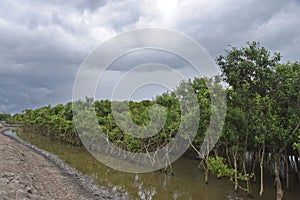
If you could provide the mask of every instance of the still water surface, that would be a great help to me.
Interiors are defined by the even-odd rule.
[[[203,173],[198,170],[198,161],[185,158],[181,158],[174,163],[173,166],[175,172],[174,176],[159,171],[150,173],[138,174],[127,173],[116,171],[102,164],[89,154],[89,152],[83,148],[63,143],[59,141],[47,137],[34,135],[33,137],[28,137],[21,136],[22,139],[40,148],[53,153],[57,155],[68,164],[83,173],[95,177],[97,183],[113,190],[128,193],[131,197],[131,199],[141,199],[145,200],[155,199],[159,200],[180,199],[186,200],[190,199],[201,200],[219,200],[230,199],[235,196],[242,197],[246,200],[244,192],[237,193],[233,192],[233,184],[226,178],[218,179],[211,175],[210,174],[208,186],[203,182]],[[290,189],[285,191],[285,199],[292,200],[300,200],[300,183],[292,183]],[[275,188],[273,187],[271,177],[266,177],[265,193],[262,199],[270,200],[275,198]],[[257,196],[259,187],[259,183],[255,183],[253,188],[255,199],[259,199]]]

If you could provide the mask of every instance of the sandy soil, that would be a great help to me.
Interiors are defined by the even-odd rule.
[[[65,164],[55,156],[46,152],[34,148],[30,145],[23,144],[19,141],[11,138],[2,134],[3,129],[0,129],[0,199],[39,199],[70,199],[74,200],[81,199],[127,199],[129,198],[125,195],[114,193],[103,187],[96,185],[91,178],[85,176]]]

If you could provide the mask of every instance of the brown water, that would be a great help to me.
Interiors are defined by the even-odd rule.
[[[227,178],[217,179],[211,174],[209,178],[209,184],[206,185],[203,180],[203,174],[197,167],[198,161],[185,158],[181,158],[174,163],[173,166],[176,175],[172,176],[158,171],[156,172],[140,174],[135,174],[120,172],[109,168],[102,164],[89,154],[84,148],[66,144],[56,140],[47,137],[34,135],[33,137],[27,137],[21,136],[22,139],[40,148],[53,153],[57,155],[68,164],[83,173],[95,177],[98,184],[108,187],[113,190],[124,192],[129,194],[132,199],[155,199],[160,200],[179,199],[188,200],[186,199],[207,200],[222,200],[237,196],[240,197],[245,197],[245,193],[241,192],[233,192],[233,185]],[[300,183],[292,183],[289,190],[285,190],[284,199],[293,200],[300,200]],[[272,180],[270,177],[266,177],[264,197],[262,199],[270,200],[275,198],[276,191],[272,184]],[[259,183],[253,185],[253,191],[256,200],[258,195]]]

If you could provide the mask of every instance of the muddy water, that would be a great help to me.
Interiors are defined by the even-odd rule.
[[[28,137],[21,136],[22,139],[40,148],[53,153],[57,155],[68,164],[85,174],[93,176],[99,184],[108,187],[113,190],[117,190],[129,194],[132,199],[156,199],[160,200],[177,199],[194,199],[213,200],[234,199],[234,197],[242,197],[243,199],[247,199],[244,192],[237,193],[233,192],[233,185],[227,178],[217,179],[212,175],[210,176],[208,185],[204,184],[203,177],[203,173],[197,168],[198,162],[194,160],[183,158],[176,161],[173,165],[175,172],[174,176],[157,171],[157,172],[141,174],[135,174],[119,172],[109,168],[102,164],[91,156],[84,148],[62,143],[56,140],[41,136],[36,136]],[[296,200],[300,199],[300,183],[292,183],[290,189],[285,191],[285,199],[292,200]],[[265,193],[262,199],[270,200],[275,198],[276,191],[272,184],[272,178],[266,176]],[[253,189],[256,200],[258,195],[259,183],[253,185]]]

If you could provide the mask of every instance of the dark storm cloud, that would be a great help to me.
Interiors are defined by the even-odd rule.
[[[229,0],[231,1],[212,1],[192,6],[186,5],[186,9],[181,9],[180,16],[188,16],[184,19],[179,17],[179,20],[174,27],[178,28],[194,38],[203,45],[213,57],[223,53],[227,45],[233,45],[238,47],[244,45],[248,41],[259,41],[268,48],[274,51],[279,51],[283,53],[285,60],[293,60],[298,58],[288,53],[288,49],[292,49],[299,54],[300,51],[294,47],[295,43],[300,44],[299,39],[300,31],[299,27],[300,9],[299,2],[295,1],[274,1],[270,0],[262,1],[244,1],[240,2]]]
[[[123,55],[114,61],[109,67],[110,70],[123,71],[127,71],[136,66],[141,65],[147,63],[158,63],[170,66],[176,69],[181,68],[187,65],[189,65],[189,63],[175,54],[165,51],[157,49],[143,49],[145,50],[140,50],[131,52],[127,54]]]
[[[82,61],[97,45],[120,32],[143,27],[153,27],[170,28],[186,34],[204,46],[213,59],[218,55],[223,53],[229,44],[239,47],[252,40],[259,41],[270,50],[281,52],[284,60],[299,60],[300,50],[300,8],[299,1],[290,0],[286,1],[278,1],[268,0],[264,1],[254,0],[239,1],[235,0],[208,0],[202,1],[192,0],[172,1],[148,0],[107,1],[83,0],[64,1],[54,0],[50,1],[42,0],[0,0],[0,111],[19,112],[23,109],[36,107],[49,104],[63,103],[71,100],[73,85],[76,73]],[[134,66],[148,62],[158,62],[169,65],[184,72],[188,70],[186,63],[179,58],[165,53],[146,52],[141,51],[131,54],[121,59],[112,65],[105,80],[107,85],[112,83],[133,65]]]

